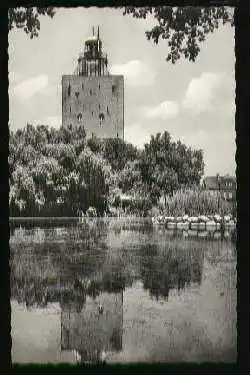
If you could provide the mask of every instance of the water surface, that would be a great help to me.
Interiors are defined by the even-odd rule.
[[[105,353],[107,362],[129,362],[236,361],[236,258],[234,246],[228,238],[209,236],[184,237],[182,233],[171,232],[153,227],[148,220],[90,219],[80,224],[76,220],[46,221],[30,221],[12,225],[10,242],[11,254],[12,358],[13,362],[53,362],[97,361]]]

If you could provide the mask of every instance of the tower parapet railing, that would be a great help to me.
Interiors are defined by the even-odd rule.
[[[102,42],[99,36],[99,26],[98,31],[97,38],[94,34],[94,28],[93,31],[93,36],[85,40],[84,52],[81,52],[79,55],[76,69],[74,71],[74,75],[91,76],[100,76],[109,75],[108,66],[108,59],[107,54],[102,52]]]

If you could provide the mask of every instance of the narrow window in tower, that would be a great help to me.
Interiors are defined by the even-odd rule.
[[[71,105],[70,107],[70,114],[71,112]]]
[[[64,328],[65,336],[65,340],[67,344],[68,346],[70,342],[70,333],[69,329]]]
[[[75,95],[78,99],[79,95],[79,92],[75,92]]]
[[[109,109],[107,105],[107,114],[110,115]]]
[[[71,94],[71,87],[69,83],[68,88],[68,96],[72,95]]]
[[[114,85],[112,85],[112,93],[115,94],[116,90],[116,86]]]
[[[93,110],[92,112],[92,117],[93,115]]]
[[[80,122],[82,118],[82,114],[80,112],[77,116],[78,123],[79,122]]]
[[[118,131],[117,133],[117,139],[119,136]]]
[[[90,89],[90,94],[92,97],[92,89]]]
[[[100,82],[99,84],[99,91],[100,89]]]
[[[98,105],[99,109],[99,111],[101,107],[99,103],[99,107]]]
[[[82,82],[82,89],[84,89],[84,84]]]
[[[99,114],[100,126],[101,126],[105,118],[103,113],[101,113]]]

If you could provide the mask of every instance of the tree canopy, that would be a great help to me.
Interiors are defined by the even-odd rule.
[[[227,24],[234,25],[233,9],[226,7],[200,7],[196,6],[178,7],[165,6],[151,7],[137,7],[129,6],[124,8],[123,15],[131,15],[136,18],[141,19],[146,19],[149,15],[153,16],[156,24],[152,29],[145,32],[147,39],[152,41],[157,45],[160,39],[167,41],[168,49],[166,60],[175,63],[182,57],[184,57],[190,61],[194,62],[199,54],[201,43],[205,41],[207,35],[215,31],[222,24]]]
[[[84,127],[63,127],[56,129],[41,125],[34,127],[28,123],[25,128],[10,132],[10,152],[9,156],[10,176],[10,210],[11,216],[76,216],[79,210],[86,212],[90,206],[95,207],[99,216],[116,206],[117,199],[124,194],[133,198],[133,210],[143,212],[151,207],[149,202],[157,204],[160,198],[172,195],[179,187],[188,187],[199,184],[204,168],[202,151],[189,148],[180,142],[173,142],[168,132],[151,136],[151,140],[140,150],[133,145],[120,139],[114,138],[100,139],[96,138],[86,139]]]
[[[9,31],[15,28],[22,29],[29,35],[31,39],[39,35],[40,26],[40,22],[39,18],[43,15],[53,18],[55,14],[55,11],[53,7],[27,7],[29,8],[21,7],[17,8],[9,8]]]
[[[146,19],[149,15],[153,16],[156,23],[152,29],[145,32],[147,39],[152,41],[157,45],[160,39],[167,41],[168,49],[166,60],[175,63],[182,57],[194,62],[199,54],[201,45],[205,40],[208,34],[214,32],[222,24],[227,24],[234,25],[234,17],[232,8],[220,6],[221,7],[201,7],[197,6],[175,7],[168,6],[146,7],[138,7],[128,6],[123,9],[123,15],[128,15],[140,19]],[[19,8],[9,8],[9,31],[15,28],[22,29],[32,38],[38,37],[40,28],[40,16],[44,15],[53,18],[56,10],[52,7],[19,7]]]

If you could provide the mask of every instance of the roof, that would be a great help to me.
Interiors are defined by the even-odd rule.
[[[213,176],[205,177],[204,179],[204,183],[206,187],[206,189],[210,190],[214,190],[225,189],[226,187],[231,189],[235,189],[236,185],[236,178],[228,175],[225,176]],[[227,186],[228,183],[231,183],[231,186]]]
[[[97,37],[96,36],[93,36],[86,38],[85,43],[88,42],[92,42],[97,41]]]
[[[215,190],[219,190],[219,185],[217,176],[208,176],[210,177],[206,177],[204,178],[204,182],[205,184],[207,189]]]
[[[222,182],[226,181],[224,182],[229,182],[236,183],[236,178],[228,175],[224,176],[220,178]]]

